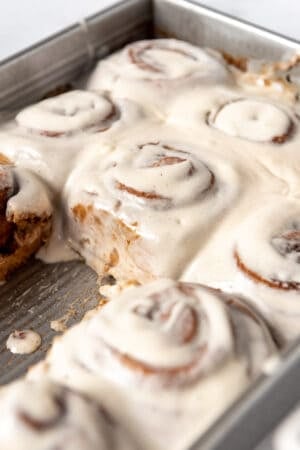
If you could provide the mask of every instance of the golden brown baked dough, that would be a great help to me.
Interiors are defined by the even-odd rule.
[[[51,218],[48,214],[38,215],[34,213],[16,212],[12,214],[7,213],[7,204],[10,198],[17,194],[19,188],[13,172],[13,168],[9,165],[5,166],[0,166],[0,280],[3,281],[15,270],[27,261],[47,240],[51,233]]]

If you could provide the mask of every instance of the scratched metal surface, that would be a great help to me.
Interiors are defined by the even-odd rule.
[[[66,315],[68,325],[72,325],[81,319],[84,313],[98,304],[99,298],[96,281],[96,274],[84,264],[79,262],[74,262],[59,264],[46,265],[36,260],[32,260],[15,274],[12,279],[0,287],[0,384],[6,383],[23,374],[27,368],[42,358],[48,349],[53,338],[57,333],[50,329],[50,322]],[[42,344],[39,350],[29,355],[14,355],[6,349],[6,340],[10,332],[16,329],[34,329],[42,336]]]

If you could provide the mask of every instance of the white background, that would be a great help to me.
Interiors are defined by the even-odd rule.
[[[101,10],[118,1],[114,0],[0,0],[0,60],[14,53],[27,47],[41,39],[45,38],[69,25],[76,23],[81,19]],[[201,0],[202,3],[278,32],[300,40],[300,0]]]

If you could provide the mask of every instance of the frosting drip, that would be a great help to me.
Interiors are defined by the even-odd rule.
[[[40,347],[41,343],[41,338],[39,334],[31,330],[22,330],[20,331],[16,330],[10,334],[8,338],[6,343],[6,347],[13,353],[18,354],[27,354],[32,353]]]

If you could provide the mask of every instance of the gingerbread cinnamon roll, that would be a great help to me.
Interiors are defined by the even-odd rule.
[[[174,89],[189,87],[198,84],[211,84],[217,82],[223,83],[231,80],[231,74],[227,69],[225,61],[218,53],[208,49],[201,49],[186,42],[173,39],[157,39],[141,41],[130,44],[120,51],[99,62],[88,82],[89,89],[109,89],[121,96],[126,96],[141,102],[146,99],[151,103],[161,101],[160,96],[174,94]]]
[[[127,435],[101,405],[88,398],[60,385],[45,380],[37,382],[21,380],[3,388],[0,392],[0,410],[2,414],[0,433],[0,447],[4,450],[72,450],[118,450],[122,448],[127,450],[137,448]]]
[[[213,225],[213,221],[226,209],[235,198],[238,186],[234,170],[224,162],[219,165],[214,160],[213,155],[187,144],[176,143],[171,140],[150,140],[133,144],[131,137],[128,141],[121,141],[113,152],[100,159],[98,154],[89,154],[89,161],[85,159],[79,169],[75,170],[68,181],[65,197],[69,200],[68,227],[72,245],[100,275],[110,274],[121,280],[134,280],[141,282],[160,276],[178,276],[192,254]],[[170,238],[176,247],[180,246],[182,250],[176,261],[167,249]]]
[[[127,424],[135,433],[139,442],[153,442],[155,448],[169,448],[180,449],[187,448],[195,437],[205,430],[216,418],[248,385],[259,372],[265,359],[276,350],[268,329],[258,314],[242,299],[197,284],[179,283],[165,279],[131,290],[108,303],[88,322],[79,326],[76,331],[56,342],[48,359],[49,374],[55,378],[65,380],[72,385],[93,395],[103,397],[114,413],[118,412],[119,422]],[[116,393],[112,401],[100,387],[102,382]],[[122,398],[125,406],[123,412],[118,406],[118,398]]]
[[[5,280],[13,271],[26,262],[29,257],[35,253],[49,239],[51,228],[52,206],[45,188],[37,178],[29,172],[24,170],[22,171],[10,166],[0,166],[0,281]]]
[[[17,114],[16,118],[17,124],[35,134],[51,138],[77,135],[98,133],[106,131],[121,119],[122,114],[126,116],[126,104],[126,100],[114,100],[108,92],[95,92],[80,90],[74,90],[42,101],[26,108]]]
[[[248,292],[254,302],[258,305],[275,328],[286,338],[296,337],[300,332],[300,309],[299,305],[300,283],[300,239],[299,204],[287,201],[284,203],[272,204],[265,208],[259,210],[244,221],[237,235],[233,255],[238,272],[243,277],[240,281],[240,285],[244,292]]]

